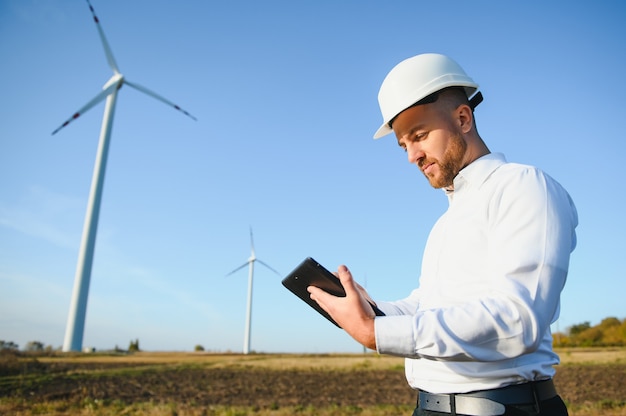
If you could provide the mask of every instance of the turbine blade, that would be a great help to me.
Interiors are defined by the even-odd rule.
[[[239,267],[227,274],[225,277],[227,277],[242,269],[247,266],[248,266],[249,262],[247,262],[245,263]]]
[[[124,82],[131,87],[132,87],[170,106],[183,113],[194,120],[197,121],[195,117],[177,105],[161,96],[150,90],[138,84],[130,82],[126,80]]]
[[[56,134],[60,130],[79,117],[97,104],[105,99],[115,88],[119,88],[120,83],[110,83],[109,85],[105,85],[105,88],[91,100],[76,112],[60,126],[52,132],[52,135]]]
[[[113,56],[112,51],[110,47],[102,29],[98,18],[95,13],[95,11],[89,0],[86,0],[88,4],[98,31],[105,53],[108,63],[112,70],[117,74],[119,73],[119,69]]]
[[[258,259],[255,260],[257,261],[278,275],[281,276],[281,274],[270,266],[264,262]]]
[[[251,249],[252,257],[255,257],[254,243],[253,238],[253,234],[252,227],[250,227],[250,235]]]

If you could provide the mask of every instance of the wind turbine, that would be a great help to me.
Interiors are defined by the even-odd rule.
[[[87,302],[100,206],[113,119],[118,90],[125,84],[142,92],[180,111],[195,120],[197,119],[175,104],[146,88],[126,80],[119,70],[94,9],[89,0],[87,1],[99,34],[109,66],[113,71],[113,75],[104,85],[101,92],[68,119],[51,134],[53,135],[106,98],[106,102],[90,192],[85,219],[70,308],[63,347],[63,351],[80,351],[82,347]]]
[[[249,267],[248,291],[247,298],[247,304],[246,327],[244,338],[243,354],[248,354],[250,350],[251,317],[252,299],[252,293],[254,269],[254,263],[257,261],[275,273],[280,276],[280,273],[267,264],[256,257],[254,248],[252,228],[250,229],[251,255],[246,263],[237,268],[226,275],[229,276],[240,270],[248,265]]]

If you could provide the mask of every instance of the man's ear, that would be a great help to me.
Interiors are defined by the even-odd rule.
[[[461,129],[463,133],[468,133],[473,126],[473,113],[471,109],[468,105],[460,105],[456,110],[456,115],[458,124]]]

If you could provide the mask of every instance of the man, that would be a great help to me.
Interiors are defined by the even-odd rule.
[[[419,286],[404,300],[376,303],[386,316],[376,316],[368,304],[369,296],[353,279],[347,267],[340,266],[337,274],[346,290],[346,297],[335,297],[315,287],[309,287],[310,295],[358,342],[381,353],[406,357],[406,376],[411,387],[419,390],[415,415],[567,415],[567,411],[552,382],[558,357],[552,350],[550,326],[558,317],[560,295],[566,279],[570,255],[576,244],[577,212],[567,192],[554,180],[537,168],[507,162],[502,154],[492,154],[477,132],[473,108],[483,100],[478,86],[454,60],[440,54],[423,54],[405,60],[392,69],[382,84],[378,97],[384,123],[373,137],[378,138],[393,132],[400,147],[407,153],[409,162],[417,166],[433,187],[443,189],[449,200],[449,207],[432,228],[424,251]],[[412,221],[417,214],[406,210],[407,220]]]

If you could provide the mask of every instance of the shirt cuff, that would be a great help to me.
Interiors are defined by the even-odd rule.
[[[413,330],[414,326],[414,316],[408,315],[401,315],[397,316],[386,316],[376,317],[375,322],[375,333],[377,352],[383,354],[396,355],[406,357],[412,357],[417,355],[415,350],[416,342]]]

